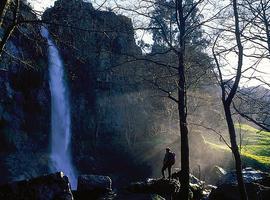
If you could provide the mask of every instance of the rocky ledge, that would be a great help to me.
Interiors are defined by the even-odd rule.
[[[110,177],[97,175],[80,175],[78,178],[78,187],[76,191],[71,191],[69,181],[67,177],[61,172],[42,176],[28,180],[19,181],[10,183],[0,186],[0,199],[11,200],[89,200],[87,199],[96,200],[150,200],[181,199],[181,172],[175,173],[172,179],[148,179],[144,181],[130,183],[130,184],[123,188],[112,188],[112,181]],[[190,174],[190,200],[240,200],[240,196],[237,185],[235,181],[235,172],[234,171],[225,173],[220,178],[216,186],[207,185],[205,182],[198,179],[194,176]],[[250,200],[268,200],[270,195],[270,175],[266,173],[249,168],[243,170],[244,177],[248,194]]]
[[[28,180],[18,181],[10,183],[0,186],[0,199],[5,200],[74,200],[70,187],[69,180],[62,172],[58,172],[58,173],[46,175],[47,176],[42,176]]]

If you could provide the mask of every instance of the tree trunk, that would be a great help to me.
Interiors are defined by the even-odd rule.
[[[246,200],[248,199],[246,190],[243,178],[242,170],[242,166],[241,159],[238,146],[237,143],[236,134],[234,126],[234,122],[233,122],[230,108],[230,104],[228,104],[225,102],[223,102],[224,109],[225,113],[226,120],[229,132],[231,145],[233,156],[234,154],[235,162],[235,166],[237,179],[238,185],[239,190],[241,197],[242,200]]]
[[[188,134],[188,130],[186,121],[185,102],[185,95],[183,91],[181,91],[181,86],[179,90],[178,89],[179,97],[179,102],[178,104],[180,129],[181,141],[181,176],[182,174],[181,181],[181,200],[188,200],[189,198],[189,151]]]
[[[178,19],[179,21],[178,26],[180,35],[179,40],[179,44],[180,50],[178,53],[178,74],[179,78],[178,83],[178,103],[179,121],[181,140],[181,176],[182,174],[181,181],[181,200],[189,200],[189,151],[188,130],[187,125],[186,98],[186,94],[185,67],[184,63],[185,47],[186,26],[185,22],[183,6],[183,0],[176,0],[176,11],[178,15]]]
[[[182,43],[181,47],[183,48],[182,49],[178,56],[179,61],[178,66],[179,79],[178,84],[178,103],[179,121],[181,140],[181,193],[181,200],[188,200],[189,198],[189,149],[188,132],[187,123],[186,102],[186,95],[184,67],[184,43]]]

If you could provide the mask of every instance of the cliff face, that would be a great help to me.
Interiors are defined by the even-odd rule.
[[[62,0],[57,0],[53,7],[45,11],[43,16],[43,20],[50,22],[48,26],[52,36],[57,43],[67,71],[67,78],[70,88],[72,119],[72,126],[73,138],[72,145],[74,160],[79,171],[102,173],[119,173],[119,164],[122,163],[126,171],[136,168],[136,163],[133,168],[132,159],[129,151],[125,150],[121,145],[121,140],[126,140],[133,144],[133,139],[139,130],[141,135],[143,134],[146,126],[144,120],[146,116],[142,112],[147,105],[143,103],[137,86],[130,75],[134,72],[134,67],[127,62],[129,55],[141,55],[141,51],[135,42],[133,29],[131,20],[126,17],[117,15],[111,12],[99,11],[94,9],[90,3],[76,0],[67,2]],[[128,119],[131,125],[127,127]]]
[[[123,16],[119,16],[111,12],[99,11],[95,10],[90,3],[86,3],[80,0],[74,1],[68,1],[58,0],[53,7],[45,11],[43,18],[47,23],[51,36],[58,47],[66,70],[66,77],[70,90],[72,125],[72,152],[75,165],[79,172],[88,173],[109,173],[113,174],[122,173],[126,176],[140,164],[134,164],[131,153],[132,147],[136,140],[137,134],[143,135],[147,127],[145,120],[149,115],[141,112],[147,109],[148,104],[142,102],[142,92],[134,82],[130,75],[134,73],[134,69],[127,61],[129,55],[141,55],[141,51],[136,45],[131,20]],[[0,168],[1,182],[28,178],[48,172],[50,145],[50,94],[48,82],[47,44],[40,34],[40,25],[35,23],[26,23],[16,29],[8,43],[0,61],[0,137],[1,141],[0,154]],[[20,19],[37,20],[35,16],[27,5],[22,4],[20,11]],[[133,175],[148,173],[144,166],[145,172],[141,173],[139,169]],[[8,26],[8,20],[6,20],[4,28]],[[127,122],[132,122],[127,126]],[[127,145],[130,149],[126,150]]]
[[[34,24],[22,24],[14,32],[6,45],[5,51],[0,58],[0,139],[1,143],[0,148],[0,182],[17,179],[26,178],[38,175],[47,171],[47,157],[46,152],[48,147],[49,131],[49,116],[50,96],[48,88],[47,73],[46,47],[39,32],[39,28]],[[28,6],[22,4],[20,11],[20,19],[36,19],[35,15],[31,13]],[[9,20],[4,20],[4,28],[8,26]],[[10,11],[7,14],[8,17]]]

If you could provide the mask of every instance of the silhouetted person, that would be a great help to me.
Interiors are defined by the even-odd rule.
[[[175,153],[171,152],[170,148],[166,148],[166,153],[163,161],[162,174],[163,178],[165,178],[165,176],[164,172],[167,168],[168,170],[168,177],[170,180],[171,176],[171,169],[172,167],[175,163]]]

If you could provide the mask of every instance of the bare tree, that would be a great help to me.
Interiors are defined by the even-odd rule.
[[[256,81],[259,85],[255,87],[251,87],[247,89],[242,89],[238,92],[236,101],[234,104],[234,110],[241,116],[247,120],[251,122],[260,128],[264,130],[269,131],[270,124],[269,120],[270,113],[267,106],[266,106],[269,101],[269,96],[268,91],[265,87],[270,87],[270,82],[261,75],[266,72],[261,72],[258,68],[259,66],[269,62],[270,58],[270,19],[269,15],[270,7],[270,0],[246,0],[241,3],[241,8],[240,12],[243,14],[240,17],[245,25],[245,31],[241,31],[241,35],[247,47],[250,51],[245,53],[244,57],[245,56],[249,59],[253,59],[254,64],[249,68],[253,71],[252,76],[248,77],[244,75],[241,76],[249,81]]]
[[[245,39],[255,44],[258,49],[260,49],[264,54],[263,50],[267,52],[266,57],[270,58],[270,19],[269,15],[270,5],[270,1],[268,0],[246,0],[242,2],[242,8],[245,13],[243,17],[246,22],[250,28],[248,34],[243,35]]]
[[[4,0],[0,5],[0,15],[1,19],[0,24],[0,28],[3,28],[4,32],[4,33],[0,41],[0,57],[4,49],[5,45],[9,39],[12,33],[17,25],[19,13],[20,4],[20,0],[15,0],[13,6],[9,5],[10,4],[8,0]],[[9,8],[7,7],[11,7],[12,12],[12,16],[11,23],[6,26],[8,27],[4,28],[3,26],[3,22],[6,12],[6,10]]]
[[[138,8],[125,7],[118,5],[113,9],[118,9],[133,13],[146,19],[149,19],[151,22],[149,27],[138,27],[142,30],[154,30],[158,41],[155,51],[142,58],[145,62],[151,63],[155,66],[159,66],[159,68],[153,68],[154,73],[152,77],[146,80],[153,85],[163,94],[177,104],[179,123],[178,125],[180,130],[181,142],[181,199],[189,199],[189,173],[190,169],[189,160],[189,142],[188,138],[187,107],[187,84],[186,75],[188,68],[192,68],[194,63],[187,62],[186,52],[192,43],[193,47],[200,46],[191,39],[191,35],[200,27],[200,23],[193,21],[194,17],[194,12],[203,1],[203,0],[194,1],[192,0],[186,1],[182,0],[170,1],[162,1],[140,1]],[[165,15],[161,16],[156,16],[147,9],[157,6],[162,7],[169,12],[164,11]],[[136,61],[138,58],[134,58]]]
[[[217,53],[216,48],[217,43],[221,36],[221,34],[217,37],[214,43],[212,50],[218,73],[218,78],[222,93],[222,102],[225,114],[225,118],[227,123],[228,130],[230,138],[230,144],[231,144],[230,148],[234,156],[235,160],[235,164],[237,179],[240,194],[242,200],[248,199],[246,190],[243,178],[242,169],[242,164],[236,137],[236,133],[232,116],[232,111],[231,109],[233,101],[238,89],[242,73],[243,61],[244,54],[242,42],[241,38],[241,34],[239,18],[238,1],[234,0],[232,2],[232,6],[234,22],[233,29],[228,31],[234,34],[235,41],[236,45],[232,48],[237,52],[237,65],[235,75],[232,79],[228,80],[224,80],[224,72],[222,71],[222,67],[218,56],[222,55],[222,51]]]
[[[2,25],[3,21],[7,8],[9,4],[9,0],[3,0],[2,2],[1,0],[0,7],[0,18],[1,16],[0,23],[0,28]]]

